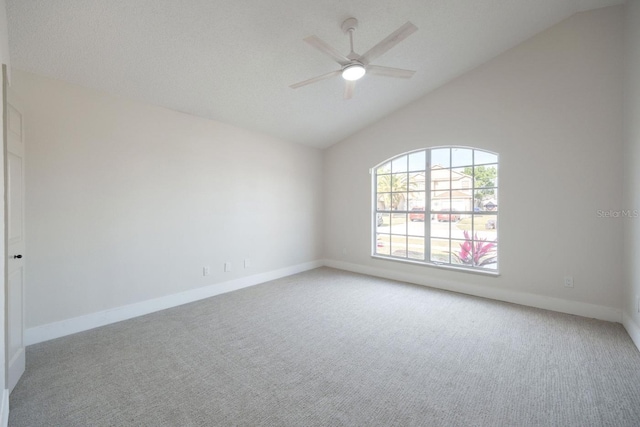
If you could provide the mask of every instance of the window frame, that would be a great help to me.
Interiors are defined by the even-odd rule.
[[[371,181],[371,257],[376,258],[451,270],[498,276],[500,269],[500,248],[499,205],[499,173],[500,157],[498,153],[475,147],[451,145],[444,145],[417,149],[398,154],[381,162],[370,169]],[[495,244],[495,263],[488,263],[496,267],[478,266],[471,264],[453,262],[453,245],[465,241],[468,237],[462,238],[452,236],[451,214],[471,217],[471,243],[483,241],[482,237],[476,240],[476,217],[494,216],[495,240],[484,240]],[[441,169],[449,170],[449,180],[440,180],[446,183],[446,188],[438,188],[437,191],[449,191],[448,209],[435,210],[432,201],[438,181],[433,181],[432,151],[449,149],[449,164]],[[423,216],[423,233],[412,234],[409,230],[410,217],[412,210],[409,183],[411,174],[419,175],[424,173],[424,189],[413,190],[424,195],[423,210],[413,211]],[[495,181],[491,187],[483,186],[476,187],[475,167],[491,166],[496,168]],[[455,169],[462,169],[468,167],[474,168],[474,174],[470,177],[471,187],[454,188],[452,174]],[[488,208],[476,211],[476,192],[487,189],[492,190],[495,200],[495,211]],[[449,228],[448,237],[434,237],[431,232],[434,215],[449,215],[449,221],[445,221]],[[433,238],[448,241],[448,262],[432,260],[432,242]],[[453,206],[453,193],[456,189],[469,192],[471,210],[456,210]],[[454,165],[453,154],[455,149],[471,150],[471,164]],[[394,214],[405,215],[405,232],[398,234],[393,232],[392,218]],[[406,188],[399,192],[393,192],[393,180],[394,174],[407,176]],[[419,252],[410,251],[409,242],[411,238],[423,241],[422,259],[411,257]],[[394,256],[392,247],[398,245],[392,242],[394,236],[404,237],[404,256]],[[424,167],[420,169],[412,169],[410,156],[424,152]],[[378,192],[378,175],[389,176],[389,192]],[[379,235],[388,236],[389,254],[378,253]],[[378,231],[380,215],[389,215],[389,231],[384,233]],[[495,157],[495,161],[476,162],[476,152],[483,152]],[[406,157],[406,169],[394,172],[394,162]],[[388,195],[389,208],[380,208],[381,199]],[[407,194],[401,202],[392,200],[395,194]],[[385,173],[380,173],[380,168],[388,164],[392,167]],[[403,203],[402,209],[398,209],[399,203]],[[462,177],[460,181],[467,179]]]

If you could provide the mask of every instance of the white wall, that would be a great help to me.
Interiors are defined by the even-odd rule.
[[[318,150],[275,139],[227,125],[112,96],[13,69],[13,87],[25,107],[27,263],[26,320],[28,329],[227,281],[307,263],[321,258],[321,232],[322,154]],[[232,261],[232,272],[223,272],[223,262]],[[211,276],[203,277],[203,266],[211,266]],[[243,269],[243,259],[250,258],[251,268]]]
[[[486,296],[619,321],[622,292],[622,225],[620,220],[599,218],[596,211],[621,209],[622,125],[622,7],[612,7],[575,15],[451,82],[390,116],[327,150],[325,154],[325,255],[332,265]],[[471,146],[498,152],[500,156],[500,277],[491,277],[370,258],[371,190],[369,168],[397,154],[418,148],[449,144]],[[563,288],[563,276],[574,275],[575,289]]]
[[[625,6],[625,78],[624,82],[625,104],[625,117],[624,126],[625,148],[624,152],[625,162],[625,201],[624,205],[627,209],[640,211],[640,60],[640,0],[629,0]],[[629,218],[624,221],[625,251],[625,283],[623,308],[624,312],[624,325],[640,349],[640,316],[638,305],[638,298],[640,298],[640,246],[640,218]]]

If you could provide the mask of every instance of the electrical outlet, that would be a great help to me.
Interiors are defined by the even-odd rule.
[[[569,288],[573,288],[574,286],[574,280],[572,276],[565,276],[564,281],[564,286]]]
[[[246,269],[250,267],[250,260],[248,259],[244,259],[244,268]]]
[[[224,271],[226,272],[230,272],[232,270],[232,266],[231,262],[228,261],[224,263]]]
[[[203,276],[207,276],[210,275],[210,267],[206,266],[204,267],[203,268]]]

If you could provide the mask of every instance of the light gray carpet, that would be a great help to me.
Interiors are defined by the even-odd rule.
[[[640,426],[640,355],[621,325],[493,301],[323,268],[27,348],[27,371],[11,396],[10,426],[459,426]]]

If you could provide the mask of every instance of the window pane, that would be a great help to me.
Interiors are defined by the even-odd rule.
[[[406,209],[406,205],[407,197],[406,193],[407,189],[407,173],[397,173],[391,175],[391,180],[390,182],[393,193],[392,198],[392,209],[397,210],[402,210]]]
[[[431,170],[431,189],[435,191],[438,190],[446,190],[450,189],[450,185],[451,169],[445,169],[435,166]]]
[[[449,240],[443,239],[431,239],[431,250],[430,259],[432,262],[447,263],[447,265],[450,261],[449,248]]]
[[[468,216],[461,220],[456,225],[456,232],[451,234],[453,238],[466,239],[464,232],[466,231],[468,236],[478,236],[479,239],[487,239],[493,241],[497,239],[498,219],[498,215],[489,215],[481,213]]]
[[[408,237],[408,246],[409,250],[408,253],[408,258],[416,260],[424,260],[424,238],[412,237]]]
[[[382,174],[376,176],[376,187],[378,192],[402,192],[407,190],[407,173],[398,173],[396,174]]]
[[[498,191],[494,188],[485,188],[487,189],[477,190],[476,193],[476,201],[480,206],[480,211],[485,212],[498,212]]]
[[[391,234],[397,234],[406,235],[407,231],[407,214],[401,214],[395,213],[391,215]]]
[[[451,148],[451,154],[452,162],[451,166],[455,167],[466,166],[473,166],[472,150],[463,148]]]
[[[464,232],[471,230],[471,223],[472,219],[470,217],[465,219],[459,219],[458,221],[454,221],[450,222],[450,226],[451,238],[456,239],[465,239]],[[452,213],[451,216],[454,220],[457,214]]]
[[[409,215],[409,220],[413,222],[418,221],[424,222],[425,220],[425,211],[423,206],[416,206],[411,209]]]
[[[386,255],[390,255],[390,247],[391,249],[390,240],[390,236],[387,234],[377,234],[376,249],[376,254]]]
[[[473,266],[478,267],[488,267],[496,264],[497,256],[497,242],[484,241],[473,241]]]
[[[409,214],[410,221],[407,226],[408,231],[407,232],[408,235],[415,236],[424,237],[425,233],[425,222],[424,220],[425,216],[425,212],[417,213],[413,212]]]
[[[490,257],[488,256],[481,257],[482,261],[482,262],[479,266],[479,267],[487,269],[496,270],[497,268],[497,255],[498,245],[494,244],[492,248],[493,253]]]
[[[406,236],[402,236],[392,235],[391,238],[391,255],[399,257],[406,257],[407,249],[406,251],[407,245],[407,240]]]
[[[497,186],[497,165],[494,164],[490,165],[476,166],[474,169],[474,183],[476,188],[494,187]]]
[[[403,211],[409,210],[408,209],[408,194],[406,193],[393,193],[392,197],[392,201],[394,204],[394,210]]]
[[[377,231],[380,232],[384,232],[389,233],[390,231],[390,214],[386,213],[377,213],[376,216],[376,221]]]
[[[473,232],[474,219],[477,215],[467,215],[456,224],[456,232],[452,233],[452,237],[458,239],[466,239],[465,233],[470,236]]]
[[[424,150],[419,152],[413,153],[409,155],[409,171],[416,171],[425,170],[426,166],[426,154]]]
[[[485,151],[479,150],[474,150],[474,164],[479,165],[477,164],[497,163],[498,161],[497,159],[497,155]]]
[[[459,212],[472,211],[473,207],[473,201],[472,178],[473,168],[469,167],[465,168],[460,168],[452,169],[451,176],[451,185],[452,189],[451,196],[451,210]]]
[[[431,237],[444,238],[450,238],[450,223],[444,223],[440,221],[436,220],[431,222],[431,226],[430,233]],[[436,213],[436,218],[438,215]]]
[[[474,196],[476,206],[479,208],[479,211],[496,212],[498,211],[498,196],[496,188],[488,188],[484,189],[476,190]]]
[[[463,240],[452,240],[452,255],[451,259],[453,264],[458,264],[470,267],[485,267],[496,263],[497,251],[497,244],[493,242],[481,240],[473,240],[471,238]]]
[[[391,190],[394,192],[402,192],[407,191],[407,173],[395,173],[391,175]]]
[[[468,167],[464,168],[453,168],[451,171],[451,182],[450,187],[454,190],[459,190],[465,188],[471,188],[471,183],[473,171],[473,167]]]
[[[408,195],[409,201],[408,205],[408,209],[412,211],[417,210],[421,211],[424,210],[425,202],[425,192],[409,192]]]
[[[376,171],[377,174],[382,174],[386,173],[387,174],[391,172],[391,162],[387,162],[377,168]]]
[[[450,206],[450,191],[432,191],[431,198],[431,210],[434,212],[448,211]]]
[[[498,224],[497,219],[497,215],[474,215],[473,224],[473,233],[474,239],[484,239],[491,242],[495,242],[497,238],[497,230]]]
[[[418,173],[413,173],[409,174],[409,187],[408,185],[409,190],[418,191],[425,191],[425,172],[420,172]]]
[[[406,172],[407,170],[407,157],[406,155],[398,158],[392,161],[392,171],[393,173],[402,172]]]
[[[391,175],[387,174],[383,174],[381,175],[377,175],[376,178],[377,183],[376,184],[377,191],[378,193],[389,192],[391,191]]]
[[[469,266],[471,265],[472,255],[472,248],[471,241],[465,240],[451,240],[451,263],[454,264]]]
[[[446,168],[450,167],[450,148],[442,148],[438,149],[431,149],[431,159],[430,163],[432,168],[437,166],[440,168]]]
[[[391,194],[389,193],[380,193],[382,194],[378,194],[377,201],[377,209],[380,210],[390,210],[391,208]]]
[[[470,190],[473,185],[473,167],[466,167],[464,168],[457,168],[452,170],[452,175],[451,179],[452,181],[451,185],[452,189],[461,190]]]

